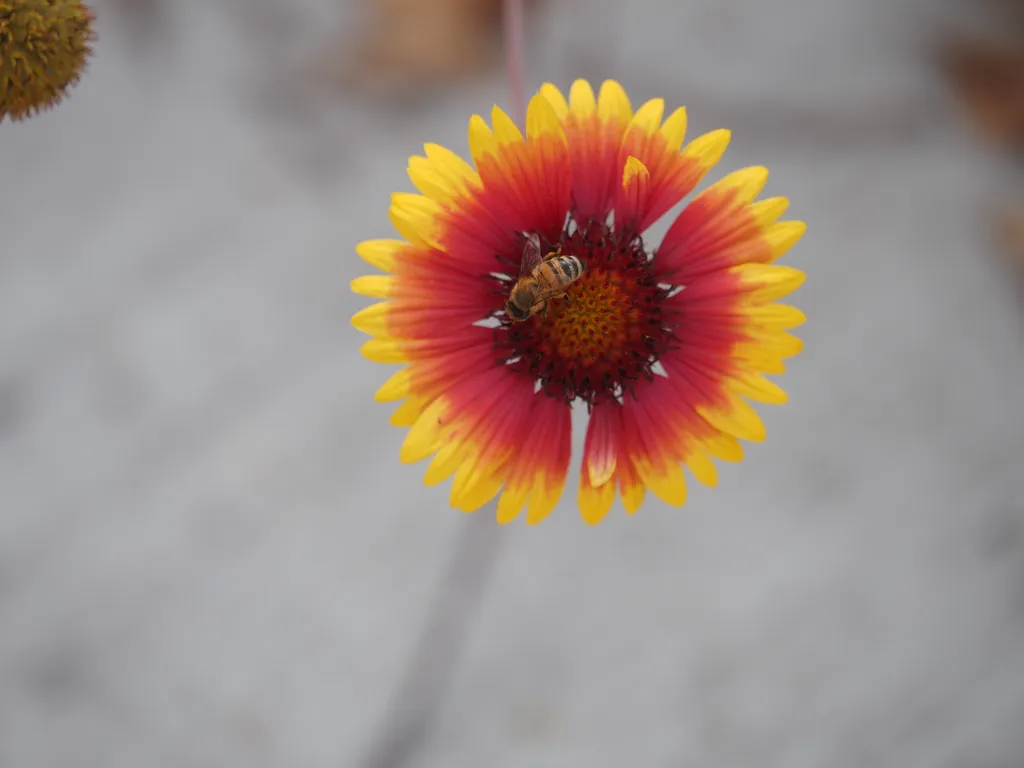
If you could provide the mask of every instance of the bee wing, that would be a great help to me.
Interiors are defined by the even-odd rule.
[[[527,240],[524,247],[520,269],[520,275],[526,275],[532,272],[543,260],[543,256],[539,236],[533,233]]]

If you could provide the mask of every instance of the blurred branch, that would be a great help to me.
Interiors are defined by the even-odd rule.
[[[1011,279],[1018,303],[1024,306],[1024,206],[1018,203],[1005,205],[998,209],[995,214],[995,225],[997,245],[1005,262]]]
[[[361,763],[364,768],[400,768],[407,765],[431,730],[442,700],[456,669],[495,562],[501,531],[495,520],[492,504],[464,520],[434,601],[427,614],[426,623],[409,660],[406,671],[395,691],[387,712]]]
[[[523,24],[524,16],[523,0],[504,0],[503,4],[504,18],[503,23],[507,74],[513,118],[525,131],[525,82],[523,58],[524,54]]]

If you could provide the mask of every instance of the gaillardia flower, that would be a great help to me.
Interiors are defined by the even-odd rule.
[[[20,120],[59,103],[73,84],[77,82],[91,53],[94,15],[91,9],[79,0],[0,0],[0,122],[8,115],[14,120]]]
[[[388,274],[356,278],[354,292],[383,300],[355,314],[352,325],[373,337],[361,349],[371,361],[404,365],[375,394],[378,402],[401,401],[390,422],[409,429],[399,454],[404,463],[432,457],[424,480],[431,486],[453,475],[451,505],[470,512],[498,496],[497,520],[511,522],[525,507],[528,524],[551,514],[563,490],[571,457],[571,403],[581,401],[590,410],[579,481],[578,505],[585,520],[596,524],[606,516],[618,491],[628,514],[639,509],[647,489],[668,504],[682,506],[687,492],[682,464],[704,485],[718,482],[713,458],[737,462],[744,456],[739,440],[763,441],[765,428],[749,402],[785,403],[785,393],[761,374],[783,373],[784,359],[801,351],[801,341],[786,332],[805,320],[800,310],[774,302],[804,282],[801,271],[772,263],[805,233],[803,222],[779,221],[789,202],[780,196],[754,202],[767,180],[767,169],[755,166],[731,173],[696,196],[672,223],[659,247],[644,242],[643,233],[692,191],[724,153],[731,133],[717,130],[684,144],[686,112],[680,107],[663,122],[664,102],[655,98],[634,111],[620,84],[606,80],[596,98],[588,82],[577,80],[566,98],[548,83],[529,102],[524,133],[496,106],[490,128],[479,115],[469,121],[469,147],[476,167],[433,143],[410,159],[409,176],[422,194],[395,193],[389,216],[403,239],[368,240],[355,249],[364,260]],[[564,296],[524,322],[512,322],[505,309],[528,238],[538,235],[544,251],[577,256],[586,267]]]

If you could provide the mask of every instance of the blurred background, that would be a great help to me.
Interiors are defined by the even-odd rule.
[[[687,0],[537,0],[527,5],[526,85],[619,78],[636,105],[655,95],[689,107],[691,134],[729,126],[733,145],[709,180],[752,163],[772,168],[766,195],[785,194],[810,231],[786,260],[809,274],[794,302],[807,312],[806,349],[782,380],[791,404],[762,410],[770,437],[739,465],[723,465],[717,490],[692,485],[688,506],[676,511],[651,498],[632,520],[617,507],[604,525],[588,529],[576,514],[574,477],[558,512],[539,528],[491,526],[488,510],[470,519],[448,508],[448,486],[423,488],[422,468],[398,463],[402,434],[371,396],[390,371],[361,359],[349,316],[365,304],[347,285],[367,269],[352,252],[358,239],[393,236],[386,212],[390,191],[410,190],[405,159],[431,140],[465,153],[467,117],[509,101],[501,65],[500,8],[481,0],[96,0],[99,39],[89,72],[57,110],[0,128],[0,757],[1,768],[363,766],[443,590],[477,588],[439,644],[453,679],[426,692],[431,718],[405,756],[378,764],[437,767],[1016,768],[1024,766],[1024,333],[1018,287],[1024,284],[1024,218],[1017,217],[1018,141],[1024,134],[1024,13],[1010,0]],[[466,572],[444,576],[460,549],[478,555]]]

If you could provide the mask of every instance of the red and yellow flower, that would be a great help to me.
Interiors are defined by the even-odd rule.
[[[640,508],[647,489],[668,504],[682,506],[688,493],[682,465],[707,486],[718,482],[713,458],[734,462],[744,457],[740,441],[763,441],[766,429],[748,400],[781,405],[786,394],[763,375],[783,373],[785,359],[801,351],[802,342],[787,331],[805,321],[800,310],[774,302],[803,284],[803,272],[773,263],[805,233],[803,222],[780,220],[789,203],[783,196],[755,200],[767,181],[767,169],[753,166],[729,174],[697,195],[674,221],[656,249],[643,242],[643,233],[692,191],[724,154],[731,133],[718,129],[684,144],[687,117],[682,107],[663,120],[664,102],[655,98],[634,111],[623,88],[613,80],[604,82],[596,98],[588,82],[577,80],[566,99],[554,85],[545,84],[529,103],[524,134],[499,107],[492,110],[492,126],[476,115],[469,122],[469,146],[475,167],[443,147],[427,143],[424,155],[410,158],[409,175],[421,194],[395,193],[389,215],[402,239],[368,240],[355,249],[366,262],[386,273],[355,279],[354,292],[383,300],[355,314],[352,325],[371,336],[361,350],[371,361],[403,365],[375,394],[379,402],[400,402],[390,423],[409,429],[399,455],[404,463],[431,458],[424,481],[431,486],[452,476],[451,505],[469,513],[498,496],[497,520],[510,522],[525,509],[527,523],[538,523],[553,511],[562,493],[571,460],[571,403],[581,400],[590,412],[579,482],[578,506],[587,523],[601,522],[619,492],[628,514]],[[503,311],[527,237],[534,233],[550,248],[580,257],[587,267],[564,301],[552,301],[548,315],[513,325]]]

